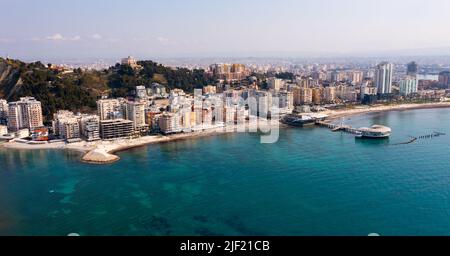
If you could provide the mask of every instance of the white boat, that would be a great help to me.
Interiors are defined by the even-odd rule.
[[[355,131],[354,135],[355,133],[355,137],[360,138],[364,137],[363,136],[363,133],[360,131]]]
[[[390,136],[392,132],[391,128],[385,126],[379,125],[373,125],[373,126],[369,128],[365,127],[359,129],[360,133],[361,131],[361,136],[359,137],[368,138],[386,138]]]

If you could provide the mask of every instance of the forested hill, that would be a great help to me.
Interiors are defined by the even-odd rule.
[[[140,85],[148,85],[153,82],[157,82],[166,86],[171,89],[178,88],[182,89],[188,92],[192,92],[194,88],[201,88],[206,85],[207,85],[213,81],[206,78],[204,70],[195,69],[191,70],[184,68],[172,68],[161,65],[152,61],[139,61],[138,63],[143,69],[134,69],[129,66],[117,64],[115,66],[108,69],[108,87],[112,89],[112,96],[123,96],[130,90],[134,89],[135,86]]]
[[[47,65],[39,62],[27,63],[17,60],[6,59],[0,58],[0,97],[12,102],[23,96],[33,96],[42,102],[43,111],[48,121],[58,109],[65,109],[75,111],[90,112],[96,110],[96,100],[103,95],[109,95],[115,97],[124,97],[138,85],[149,85],[154,81],[165,85],[169,88],[179,88],[189,92],[196,88],[200,88],[212,81],[206,78],[204,70],[190,70],[182,68],[173,69],[150,61],[140,61],[141,69],[134,69],[129,66],[118,64],[103,71],[85,71],[77,68],[71,72],[63,72],[49,69]]]

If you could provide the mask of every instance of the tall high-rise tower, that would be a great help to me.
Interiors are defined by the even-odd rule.
[[[393,64],[387,62],[383,62],[379,64],[378,64],[375,71],[375,77],[374,81],[377,88],[378,94],[390,94],[392,91],[392,86],[393,68]]]

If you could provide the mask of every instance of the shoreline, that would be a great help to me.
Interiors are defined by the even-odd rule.
[[[116,153],[157,143],[164,143],[182,140],[194,139],[196,138],[226,134],[244,130],[246,132],[252,130],[256,130],[260,127],[268,127],[267,122],[265,121],[257,120],[252,123],[247,122],[243,124],[217,128],[208,129],[201,131],[186,133],[175,134],[166,136],[162,135],[145,136],[134,139],[120,139],[112,141],[100,141],[96,147],[86,152],[81,159],[81,162],[93,164],[110,164],[119,161],[120,157],[116,155]],[[278,120],[276,124],[278,127],[282,125]],[[270,126],[275,125],[270,122]],[[259,122],[265,122],[261,125]]]
[[[40,144],[29,144],[12,141],[0,144],[0,146],[8,149],[23,150],[31,150],[60,149],[76,151],[83,153],[80,162],[92,164],[110,164],[119,161],[120,157],[116,155],[116,153],[131,149],[158,143],[162,143],[182,140],[193,139],[201,137],[211,136],[237,132],[257,131],[261,128],[269,128],[275,125],[278,127],[283,125],[278,121],[275,123],[261,119],[259,119],[252,122],[247,122],[224,127],[217,127],[189,133],[184,133],[169,135],[150,135],[132,139],[126,138],[111,140],[102,140],[91,142],[83,141],[69,144],[64,142]]]
[[[69,144],[64,142],[41,144],[32,145],[12,141],[12,142],[1,143],[0,147],[21,150],[64,149],[81,152],[83,155],[79,161],[90,164],[111,164],[120,160],[120,158],[116,153],[153,144],[160,143],[171,142],[181,140],[193,139],[210,136],[220,135],[242,131],[248,132],[251,131],[258,131],[262,128],[269,129],[275,125],[279,127],[287,126],[278,121],[276,123],[264,121],[259,119],[252,122],[247,122],[244,124],[235,125],[224,127],[208,129],[189,133],[183,133],[171,135],[153,135],[145,136],[133,139],[119,139],[108,141],[80,142]],[[392,105],[383,105],[353,108],[353,109],[333,110],[329,110],[322,113],[329,115],[328,119],[333,120],[351,116],[385,112],[423,109],[450,108],[450,102],[442,102],[440,103],[408,104]]]
[[[351,109],[335,110],[330,110],[323,112],[328,115],[330,115],[328,119],[333,120],[340,118],[358,115],[387,112],[394,111],[399,111],[414,110],[427,109],[450,108],[450,102],[441,102],[437,103],[413,103],[409,104],[387,105],[378,105],[363,107],[359,107]]]

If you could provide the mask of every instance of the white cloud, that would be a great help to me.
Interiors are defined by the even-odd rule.
[[[91,36],[93,37],[92,38],[96,40],[101,40],[103,37],[99,34],[95,34]]]
[[[47,40],[58,41],[66,40],[65,37],[64,38],[61,34],[57,33],[56,34],[49,36],[48,35],[45,39]]]
[[[50,35],[43,38],[35,37],[30,40],[33,41],[78,41],[82,40],[82,37],[78,35],[76,35],[72,37],[66,37],[59,33],[55,33],[57,34]]]

